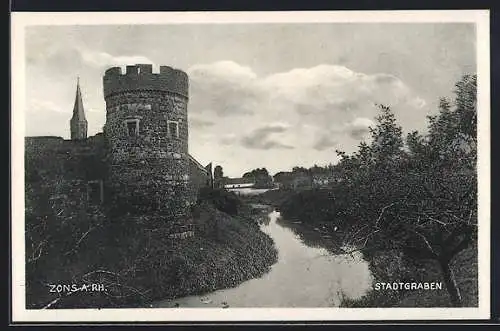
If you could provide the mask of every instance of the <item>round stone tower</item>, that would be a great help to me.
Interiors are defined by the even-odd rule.
[[[112,204],[137,212],[159,211],[164,214],[172,216],[185,216],[191,199],[189,185],[188,126],[187,115],[188,93],[188,77],[185,72],[162,65],[159,73],[152,73],[152,65],[139,64],[128,66],[124,75],[120,67],[114,67],[106,70],[103,80],[104,96],[106,104],[106,121],[104,132],[109,148],[109,178],[108,186],[111,190]]]

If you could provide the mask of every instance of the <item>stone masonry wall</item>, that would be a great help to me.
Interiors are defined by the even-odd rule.
[[[115,204],[136,212],[158,211],[168,216],[177,217],[186,215],[189,205],[193,202],[192,191],[189,184],[189,166],[188,147],[187,96],[169,91],[172,84],[171,78],[165,78],[166,86],[150,84],[151,75],[147,70],[140,73],[132,71],[124,75],[118,75],[115,82],[108,72],[104,78],[104,90],[107,113],[104,133],[109,145],[109,184]],[[138,134],[130,136],[126,122],[132,120],[138,120]],[[178,136],[172,133],[168,126],[170,122],[178,123]],[[144,86],[156,89],[142,89],[141,81],[144,79]],[[130,86],[126,87],[125,78],[129,76]]]
[[[105,150],[103,135],[99,134],[83,140],[65,140],[59,137],[25,137],[25,171],[28,180],[41,180],[45,181],[60,177],[66,180],[81,180],[85,181],[100,180],[105,178],[107,169],[104,158]]]
[[[188,77],[186,73],[168,66],[160,66],[160,73],[152,73],[152,65],[148,64],[139,64],[126,66],[126,71],[124,75],[120,67],[113,67],[106,70],[103,80],[105,99],[110,95],[137,90],[151,90],[169,92],[188,97],[189,84]]]

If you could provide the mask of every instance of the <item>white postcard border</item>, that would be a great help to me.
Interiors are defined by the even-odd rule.
[[[411,11],[285,12],[145,12],[118,13],[114,12],[36,13],[14,12],[11,16],[11,71],[12,93],[11,113],[12,203],[12,252],[12,321],[17,322],[83,322],[87,321],[114,322],[183,321],[267,321],[390,320],[488,319],[490,315],[490,137],[490,81],[489,10],[460,10],[456,11]],[[276,23],[365,22],[418,23],[443,22],[466,22],[475,23],[477,27],[478,118],[478,192],[479,211],[478,215],[479,303],[478,308],[241,308],[215,309],[211,308],[143,309],[78,309],[26,310],[25,302],[24,192],[25,68],[25,27],[35,25],[94,25],[133,24],[262,23]]]

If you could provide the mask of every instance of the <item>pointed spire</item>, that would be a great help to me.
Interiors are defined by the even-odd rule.
[[[80,87],[79,80],[79,75],[77,78],[77,85],[76,94],[73,112],[73,119],[81,121],[85,120],[85,113],[83,105]]]
[[[70,121],[71,139],[83,139],[87,138],[87,121],[85,117],[85,112],[84,110],[82,98],[79,81],[79,77],[77,77],[77,84],[76,93],[73,111],[73,115]]]

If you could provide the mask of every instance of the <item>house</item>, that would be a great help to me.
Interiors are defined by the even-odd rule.
[[[250,188],[255,186],[255,182],[254,178],[226,178],[224,181],[224,188],[227,189]]]

